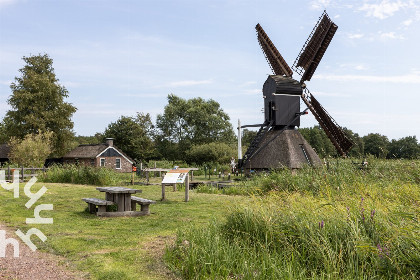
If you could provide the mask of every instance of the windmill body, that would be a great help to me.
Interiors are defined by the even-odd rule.
[[[340,154],[344,157],[353,145],[341,128],[309,91],[303,81],[310,81],[338,27],[331,20],[324,11],[305,43],[293,66],[294,70],[302,76],[300,82],[292,78],[293,71],[288,65],[263,29],[260,24],[256,26],[258,41],[269,64],[275,75],[269,75],[263,86],[264,110],[264,123],[260,125],[246,125],[241,127],[260,126],[258,133],[250,145],[242,160],[239,161],[239,167],[249,170],[264,170],[284,167],[293,168],[300,168],[306,165],[316,166],[321,165],[321,161],[316,153],[303,137],[296,128],[300,126],[300,117],[310,110]],[[308,108],[301,112],[300,103],[301,98]]]

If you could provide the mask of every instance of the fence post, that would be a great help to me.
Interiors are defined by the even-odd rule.
[[[10,172],[10,166],[8,166],[8,180],[10,181],[11,180],[10,175],[11,175]]]
[[[185,180],[185,202],[188,202],[189,200],[189,177],[187,173]]]
[[[22,175],[22,181],[24,181],[24,166],[21,167]]]

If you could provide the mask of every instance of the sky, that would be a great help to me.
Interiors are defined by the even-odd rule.
[[[357,1],[309,0],[300,1],[278,0],[130,0],[0,0],[0,120],[10,108],[6,102],[11,94],[10,85],[25,64],[21,57],[46,53],[53,59],[56,76],[69,92],[67,100],[79,109],[73,117],[75,135],[93,135],[97,132],[103,132],[108,125],[122,116],[134,116],[137,112],[150,113],[153,119],[162,112],[170,93],[186,99],[197,97],[216,100],[229,116],[235,130],[239,118],[242,124],[257,124],[263,122],[262,85],[271,71],[257,42],[255,26],[259,22],[287,62],[291,66],[324,9],[338,26],[337,32],[311,80],[305,84],[340,126],[345,127],[362,136],[372,133],[379,133],[391,139],[413,136],[420,138],[420,113],[418,109],[420,102],[420,35],[420,0],[361,0]],[[301,118],[301,127],[311,127],[318,123],[310,113]],[[293,77],[300,80],[296,72]]]

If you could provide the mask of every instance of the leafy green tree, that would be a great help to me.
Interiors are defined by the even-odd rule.
[[[64,154],[70,147],[73,135],[73,122],[70,120],[76,109],[73,105],[64,101],[68,96],[68,91],[64,86],[60,85],[53,68],[53,61],[47,54],[39,55],[27,57],[22,57],[26,64],[20,71],[21,77],[15,77],[15,81],[11,85],[12,94],[8,100],[8,104],[13,108],[7,112],[4,120],[6,131],[8,138],[13,137],[23,140],[26,134],[36,134],[40,132],[52,132],[53,156],[58,157]]]
[[[389,146],[389,150],[387,158],[397,158],[416,159],[420,158],[420,145],[417,140],[416,136],[407,136],[409,137],[405,137],[398,140],[393,139],[390,143]]]
[[[136,161],[144,161],[153,157],[155,153],[155,148],[152,139],[154,128],[149,114],[138,113],[135,117],[122,116],[115,122],[109,124],[103,135],[107,138],[109,137],[114,138],[114,144],[130,157]]]
[[[250,145],[256,136],[257,135],[257,131],[249,130],[245,128],[242,132],[242,146],[250,146]]]
[[[0,144],[3,144],[7,142],[8,138],[6,132],[6,128],[4,123],[2,122],[0,122]]]
[[[369,154],[376,156],[378,158],[384,158],[386,157],[388,153],[388,149],[389,141],[387,137],[379,134],[377,133],[371,133],[363,137],[364,147],[364,152],[366,155]]]
[[[213,163],[226,164],[230,163],[231,158],[236,156],[236,148],[233,147],[225,143],[219,143],[213,142],[205,144],[197,145],[193,145],[189,151],[187,151],[187,162],[191,164],[194,163],[200,165],[211,162]]]
[[[102,143],[105,137],[104,136],[102,133],[97,133],[93,136],[78,136],[74,137],[74,147],[77,147],[78,145],[87,144],[98,144]]]
[[[305,139],[311,146],[320,157],[334,156],[338,155],[335,148],[331,142],[323,129],[319,126],[315,126],[311,128],[303,128],[299,129],[299,130]]]
[[[233,143],[235,136],[232,127],[229,121],[229,117],[220,107],[219,103],[211,99],[207,101],[201,98],[195,98],[186,100],[172,94],[168,96],[168,103],[164,109],[164,113],[158,115],[156,125],[160,132],[156,137],[161,156],[171,160],[181,159],[185,159],[186,151],[193,145],[199,145],[214,142]]]
[[[348,153],[348,156],[351,157],[362,157],[364,154],[364,143],[362,137],[361,137],[356,133],[355,133],[349,129],[345,128],[343,128],[344,131],[347,136],[352,140],[354,144],[353,146]]]
[[[45,161],[48,157],[52,150],[52,146],[53,132],[44,132],[46,133],[39,132],[35,134],[29,134],[25,136],[23,140],[15,137],[11,137],[8,144],[11,150],[9,155],[11,163],[19,166],[32,167],[40,168],[44,166]]]

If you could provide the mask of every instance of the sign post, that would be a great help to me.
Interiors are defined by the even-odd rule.
[[[173,169],[169,171],[168,171],[162,181],[162,200],[166,200],[165,187],[167,185],[173,185],[175,191],[175,187],[177,183],[184,183],[184,181],[186,185],[185,196],[186,203],[189,199],[189,186],[189,179],[188,177],[189,169]]]
[[[137,167],[133,165],[132,168],[132,179],[131,182],[133,186],[134,184],[134,176],[137,170]]]

